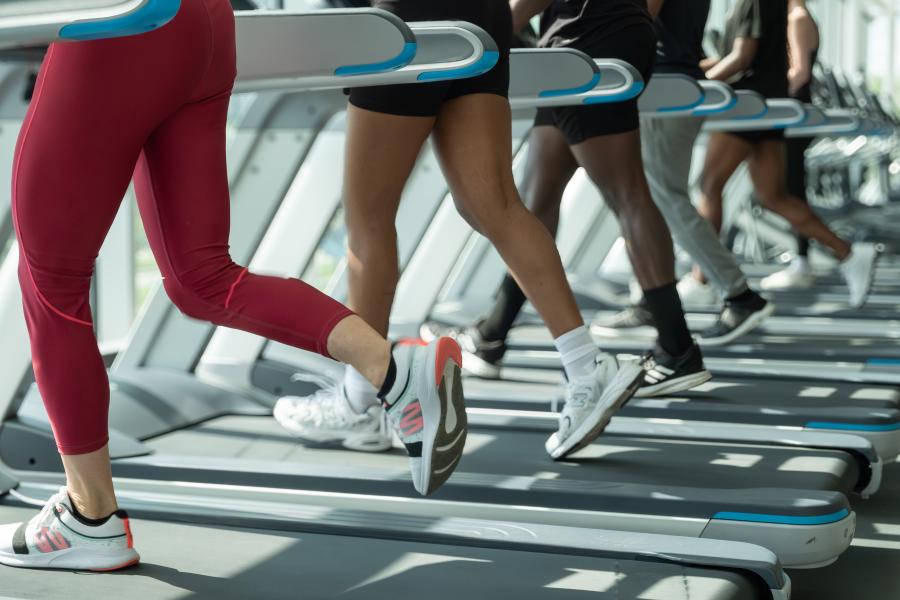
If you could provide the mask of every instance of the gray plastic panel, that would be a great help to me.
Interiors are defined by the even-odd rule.
[[[512,51],[510,59],[510,102],[515,106],[526,103],[530,106],[552,106],[564,96],[570,97],[594,88],[600,77],[600,71],[595,62],[583,52],[571,49],[525,49]]]
[[[737,101],[736,105],[731,109],[718,115],[710,116],[707,123],[722,120],[745,119],[753,119],[761,117],[766,113],[768,109],[765,99],[759,94],[755,92],[747,90],[736,90]]]
[[[705,131],[750,131],[774,129],[783,129],[800,125],[806,118],[806,111],[804,106],[801,102],[791,99],[774,99],[766,101],[768,109],[763,117],[752,119],[717,119],[706,123],[704,127]]]
[[[728,85],[722,82],[709,80],[698,81],[705,94],[704,102],[695,110],[695,114],[702,115],[711,115],[721,113],[733,107],[737,101],[737,96],[735,90]]]
[[[691,114],[694,108],[704,101],[705,95],[704,90],[696,80],[688,76],[677,74],[662,74],[653,76],[639,100],[639,108],[643,116],[666,117],[678,117]]]
[[[24,1],[0,3],[0,48],[8,48],[45,45],[58,39],[60,31],[66,26],[74,23],[86,21],[106,21],[126,16],[143,8],[151,0],[47,0],[28,2]]]

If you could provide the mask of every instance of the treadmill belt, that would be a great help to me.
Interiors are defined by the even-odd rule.
[[[139,598],[169,600],[189,598],[245,599],[252,598],[303,600],[338,597],[352,599],[409,598],[413,589],[429,600],[457,600],[461,597],[479,598],[564,599],[581,597],[606,599],[637,598],[652,600],[755,600],[763,597],[743,575],[732,572],[679,566],[671,564],[416,543],[346,536],[331,536],[147,521],[133,521],[134,540],[143,562],[139,566],[113,574],[88,574],[63,571],[41,572],[0,566],[1,595],[18,599],[39,600],[62,598],[69,600],[95,600],[99,598]],[[0,506],[0,522],[16,522],[32,517],[35,510]]]
[[[832,491],[850,495],[859,480],[859,467],[849,455],[838,451],[812,449],[799,453],[796,448],[728,444],[662,439],[645,439],[614,436],[602,437],[567,461],[554,462],[545,454],[544,446],[546,432],[472,427],[469,432],[465,454],[452,481],[475,481],[483,474],[546,479],[548,484],[573,480],[585,485],[611,482],[663,487],[709,488],[726,491],[748,488],[779,488]],[[321,468],[351,466],[359,472],[368,467],[406,473],[408,460],[404,451],[398,449],[385,453],[363,453],[346,450],[337,445],[310,444],[291,437],[272,418],[235,416],[217,419],[192,428],[174,432],[148,441],[148,445],[164,456],[178,455],[215,458],[314,464]],[[442,497],[442,489],[434,497]]]

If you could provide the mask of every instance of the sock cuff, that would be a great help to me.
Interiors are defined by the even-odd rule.
[[[376,393],[378,390],[371,384],[367,378],[354,368],[348,365],[347,364],[344,375],[344,386],[349,391],[364,393]]]
[[[378,390],[377,397],[383,401],[384,401],[392,389],[396,381],[397,375],[397,366],[392,353],[391,355],[386,376],[380,390]]]
[[[560,352],[567,352],[579,349],[584,346],[590,346],[597,347],[588,329],[584,324],[560,336],[553,341]]]

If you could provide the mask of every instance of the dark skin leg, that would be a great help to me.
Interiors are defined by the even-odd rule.
[[[525,176],[519,187],[525,204],[555,237],[558,228],[560,214],[561,200],[568,185],[578,168],[578,164],[562,133],[558,128],[550,126],[540,126],[533,129],[530,135],[526,158]]]

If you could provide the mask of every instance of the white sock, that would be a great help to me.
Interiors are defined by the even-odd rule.
[[[571,381],[576,378],[581,378],[589,376],[594,372],[596,364],[595,359],[601,353],[586,326],[583,325],[553,340],[560,354],[567,378]]]
[[[345,370],[344,383],[344,389],[352,409],[359,414],[362,414],[372,406],[380,403],[377,397],[377,390],[363,375],[353,368],[348,365]]]

